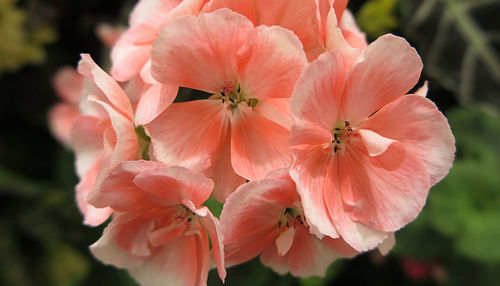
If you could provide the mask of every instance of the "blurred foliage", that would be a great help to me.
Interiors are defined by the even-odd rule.
[[[356,19],[361,30],[366,33],[369,39],[374,39],[395,29],[398,25],[398,19],[396,16],[396,6],[398,2],[397,0],[370,0],[363,5],[357,14]]]
[[[28,16],[25,10],[16,7],[16,0],[0,0],[0,36],[2,43],[0,46],[0,73],[6,71],[16,70],[29,63],[38,63],[44,60],[45,56],[44,45],[54,42],[56,39],[56,32],[51,28],[44,26],[27,29],[26,21]]]
[[[411,41],[415,42],[417,48],[423,59],[426,74],[456,95],[457,100],[464,105],[479,101],[500,106],[500,22],[497,17],[500,13],[500,1],[496,0],[400,0],[401,16],[401,27],[406,37]]]

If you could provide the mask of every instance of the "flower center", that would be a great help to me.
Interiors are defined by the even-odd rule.
[[[179,205],[179,209],[177,213],[175,214],[174,219],[176,223],[188,222],[186,223],[188,223],[192,221],[197,215],[193,212],[187,207],[183,205]]]
[[[350,143],[351,138],[359,136],[358,135],[358,134],[354,132],[351,125],[349,121],[340,121],[333,127],[332,132],[333,138],[331,142],[333,148],[333,152],[336,153],[339,151],[344,150],[346,144]]]
[[[227,82],[222,88],[219,94],[216,94],[210,97],[213,99],[222,99],[223,104],[227,104],[227,108],[232,111],[237,108],[240,103],[245,103],[253,109],[256,107],[259,102],[259,100],[255,98],[246,98],[241,89],[240,84],[235,84],[231,82]]]
[[[304,225],[305,223],[303,219],[303,217],[299,208],[291,207],[282,210],[278,223],[278,226],[280,230],[280,232],[285,232],[288,228],[293,227],[300,225]]]

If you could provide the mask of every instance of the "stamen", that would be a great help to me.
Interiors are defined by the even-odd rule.
[[[354,132],[349,121],[341,121],[336,124],[332,130],[333,139],[331,142],[332,146],[333,144],[333,149],[334,153],[336,153],[344,148],[345,144],[349,144],[352,137],[356,137],[359,135],[358,134]]]

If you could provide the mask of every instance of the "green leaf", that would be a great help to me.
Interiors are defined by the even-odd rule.
[[[374,39],[395,29],[398,25],[398,20],[395,15],[397,0],[372,0],[367,2],[362,6],[357,15],[357,20],[358,24],[362,31],[366,33],[369,38]]]

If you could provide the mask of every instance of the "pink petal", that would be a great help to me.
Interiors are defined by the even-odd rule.
[[[220,218],[224,237],[224,241],[226,253],[226,265],[230,266],[245,262],[256,256],[270,245],[276,247],[274,243],[279,234],[278,221],[282,210],[291,205],[298,199],[297,195],[293,192],[294,188],[293,183],[287,180],[275,179],[268,178],[257,182],[250,182],[241,186],[232,194],[228,198],[225,204]]]
[[[332,9],[328,14],[326,21],[325,42],[325,46],[328,51],[339,51],[343,58],[346,68],[351,68],[360,56],[362,51],[366,48],[366,41],[362,42],[359,38],[360,36],[354,32],[348,31],[339,26],[343,23],[341,21],[340,25],[335,15],[335,11]]]
[[[362,51],[366,49],[368,45],[365,33],[362,32],[357,25],[354,17],[350,11],[346,9],[343,14],[339,25],[346,40],[351,47],[359,49]]]
[[[160,84],[156,84],[149,87],[142,95],[138,103],[135,115],[135,123],[137,126],[146,124],[150,122],[165,110],[174,100],[176,96],[178,91],[178,87]]]
[[[285,274],[289,271],[289,267],[288,263],[287,258],[288,257],[279,255],[277,251],[276,250],[276,245],[272,244],[271,244],[264,250],[260,256],[261,263],[271,268],[276,272],[281,275]]]
[[[314,0],[279,0],[275,1],[259,0],[254,1],[240,0],[212,0],[206,4],[203,10],[204,12],[213,11],[222,8],[228,8],[238,13],[243,15],[252,21],[255,26],[263,25],[274,26],[280,26],[291,31],[298,36],[303,45],[306,52],[311,54],[311,60],[316,56],[321,49],[320,42],[320,38],[316,16],[316,9]]]
[[[75,121],[71,133],[71,145],[75,153],[76,159],[75,166],[76,164],[76,171],[79,178],[82,179],[90,168],[99,160],[103,157],[103,136],[104,130],[108,127],[107,123],[97,118],[88,116],[80,116]]]
[[[115,215],[113,220],[104,230],[103,234],[99,240],[90,246],[90,250],[95,257],[104,263],[113,265],[119,267],[123,267],[127,268],[132,267],[136,267],[145,261],[148,256],[137,256],[130,253],[129,249],[124,247],[118,243],[119,237],[125,233],[132,234],[136,231],[135,236],[132,241],[138,245],[143,245],[148,242],[143,239],[147,237],[146,233],[151,226],[150,224],[145,224],[146,227],[140,228],[134,227],[134,229],[126,229],[126,227],[134,226],[135,225],[128,222],[133,222],[136,217],[128,215]]]
[[[386,35],[379,38],[368,46],[356,63],[349,72],[347,76],[344,88],[343,103],[343,117],[350,122],[354,126],[366,118],[385,105],[405,94],[417,83],[422,69],[422,62],[416,51],[402,38],[391,35]]]
[[[59,69],[53,77],[53,86],[60,98],[66,102],[76,106],[79,102],[81,97],[81,93],[83,89],[83,85],[84,77],[77,73],[74,67],[64,67]]]
[[[168,165],[180,165],[198,171],[204,172],[211,168],[216,161],[228,130],[229,124],[224,105],[217,100],[202,100],[198,101],[186,102],[172,104],[169,108],[146,126],[151,136],[154,155],[156,159]]]
[[[182,223],[180,224],[172,224],[153,231],[148,234],[148,238],[152,245],[159,247],[163,245],[171,242],[180,237],[186,230],[186,225]]]
[[[326,235],[335,238],[340,236],[330,219],[323,192],[331,189],[329,180],[329,168],[331,157],[330,152],[324,152],[322,145],[315,145],[309,146],[305,145],[303,146],[293,146],[292,149],[294,154],[295,162],[290,171],[291,176],[297,185],[297,190],[302,200],[303,209],[312,233],[320,237]]]
[[[184,1],[182,0],[140,0],[135,6],[130,15],[129,23],[131,27],[134,27],[141,24],[147,24],[151,26],[156,28],[162,21],[178,4]]]
[[[163,29],[153,46],[152,55],[152,76],[161,83],[191,88],[216,93],[228,82],[237,82],[237,75],[236,52],[244,44],[247,34],[253,27],[252,23],[242,16],[226,9],[221,9],[214,12],[202,14],[198,17],[190,16],[183,17]]]
[[[71,145],[71,131],[73,127],[74,121],[81,115],[78,109],[72,105],[64,103],[59,103],[52,107],[49,112],[48,117],[50,130],[57,140],[69,148]]]
[[[111,58],[112,64],[111,73],[114,78],[120,81],[127,81],[139,74],[142,68],[148,60],[151,52],[152,43],[157,36],[157,32],[156,28],[142,23],[141,25],[133,26],[121,36],[114,46],[111,52]]]
[[[247,97],[263,99],[266,98],[285,98],[290,97],[296,82],[307,64],[307,60],[303,51],[301,43],[293,33],[281,27],[275,26],[272,27],[260,26],[248,32],[248,38],[246,43],[238,52],[238,69],[240,77],[242,91]]]
[[[343,195],[352,196],[349,200],[355,204],[345,209],[353,220],[385,232],[394,232],[416,218],[425,203],[430,186],[427,172],[424,167],[415,156],[408,152],[395,170],[383,169],[372,162],[378,158],[371,157],[359,146],[353,146],[347,150],[343,157],[339,158],[338,175],[341,179],[341,191]],[[338,213],[331,209],[330,210],[333,217]]]
[[[222,148],[221,152],[219,156],[219,160],[214,163],[213,172],[208,176],[214,179],[215,185],[213,192],[213,197],[221,202],[225,202],[227,197],[236,190],[236,188],[246,182],[246,179],[236,174],[232,166],[231,161],[231,141],[230,130],[229,130],[225,140],[222,144]]]
[[[153,196],[145,192],[134,184],[135,177],[142,172],[147,170],[161,168],[165,166],[161,163],[149,161],[130,161],[119,164],[105,179],[102,184],[100,191],[90,198],[90,202],[97,207],[104,207],[109,206],[115,210],[124,212],[127,211],[135,211],[155,208],[162,205],[158,200],[154,200]]]
[[[276,247],[279,255],[286,255],[292,246],[293,242],[294,244],[295,228],[293,227],[289,228],[285,231],[286,232],[281,233],[275,241]]]
[[[330,131],[340,118],[340,112],[339,108],[345,69],[340,54],[336,52],[329,52],[323,54],[316,60],[308,66],[298,81],[291,99],[292,113],[295,117],[318,125]]]
[[[167,285],[180,285],[184,286],[205,285],[208,273],[209,252],[208,251],[208,239],[205,231],[201,231],[197,234],[185,235],[165,245],[148,260],[140,266],[130,270],[131,275],[142,285],[160,286]]]
[[[226,274],[224,254],[224,246],[223,242],[224,240],[222,231],[219,220],[205,207],[201,207],[207,209],[207,215],[201,218],[201,222],[204,226],[209,234],[212,247],[212,251],[216,264],[219,276],[224,284]]]
[[[342,19],[343,15],[344,12],[347,6],[349,0],[333,0],[333,7],[335,11],[337,20],[338,19]]]
[[[269,119],[264,108],[260,109],[258,105],[254,110],[240,107],[231,119],[231,159],[233,167],[237,174],[251,180],[257,180],[264,177],[267,173],[275,169],[289,167],[292,159],[288,143],[289,130],[286,128]]]
[[[99,39],[103,43],[108,47],[113,47],[123,33],[123,28],[119,26],[114,26],[110,24],[106,23],[99,23],[96,28],[96,34]]]
[[[193,172],[188,169],[181,167],[173,166],[171,167],[167,167],[145,170],[135,177],[134,182],[138,187],[147,192],[165,200],[166,202],[174,204],[179,204],[185,199],[192,201],[197,207],[208,199],[213,189],[214,185],[213,181],[207,178],[203,174]]]
[[[97,208],[89,204],[87,200],[90,193],[93,187],[97,177],[101,169],[101,162],[97,161],[86,173],[85,175],[76,187],[76,199],[77,205],[80,211],[83,214],[84,218],[83,224],[91,226],[97,226],[101,224],[107,220],[113,211],[113,210],[107,207],[105,208]]]
[[[425,97],[427,96],[428,90],[428,81],[425,81],[423,85],[413,94],[418,95]]]
[[[370,129],[385,137],[396,140],[404,145],[407,151],[417,158],[423,164],[430,179],[430,186],[434,185],[439,181],[447,174],[453,163],[455,148],[455,143],[453,135],[446,119],[431,101],[421,96],[407,95],[385,106],[365,122],[360,128]]]
[[[78,72],[88,78],[91,79],[98,89],[103,93],[104,98],[97,94],[92,94],[100,97],[100,100],[108,100],[113,106],[117,110],[129,118],[133,118],[132,108],[129,100],[127,96],[120,86],[105,72],[96,64],[88,54],[81,54],[81,59],[78,66]]]
[[[385,256],[386,255],[391,251],[394,246],[396,242],[394,233],[390,233],[392,234],[389,234],[386,240],[385,239],[381,245],[379,245],[378,249],[381,254]]]
[[[341,254],[336,251],[328,244],[324,241],[319,239],[313,235],[309,234],[306,228],[298,228],[294,239],[294,243],[288,254],[288,262],[290,270],[293,276],[304,277],[317,276],[324,277],[327,269],[330,264],[337,259],[343,257]],[[324,240],[328,238],[325,237]]]

